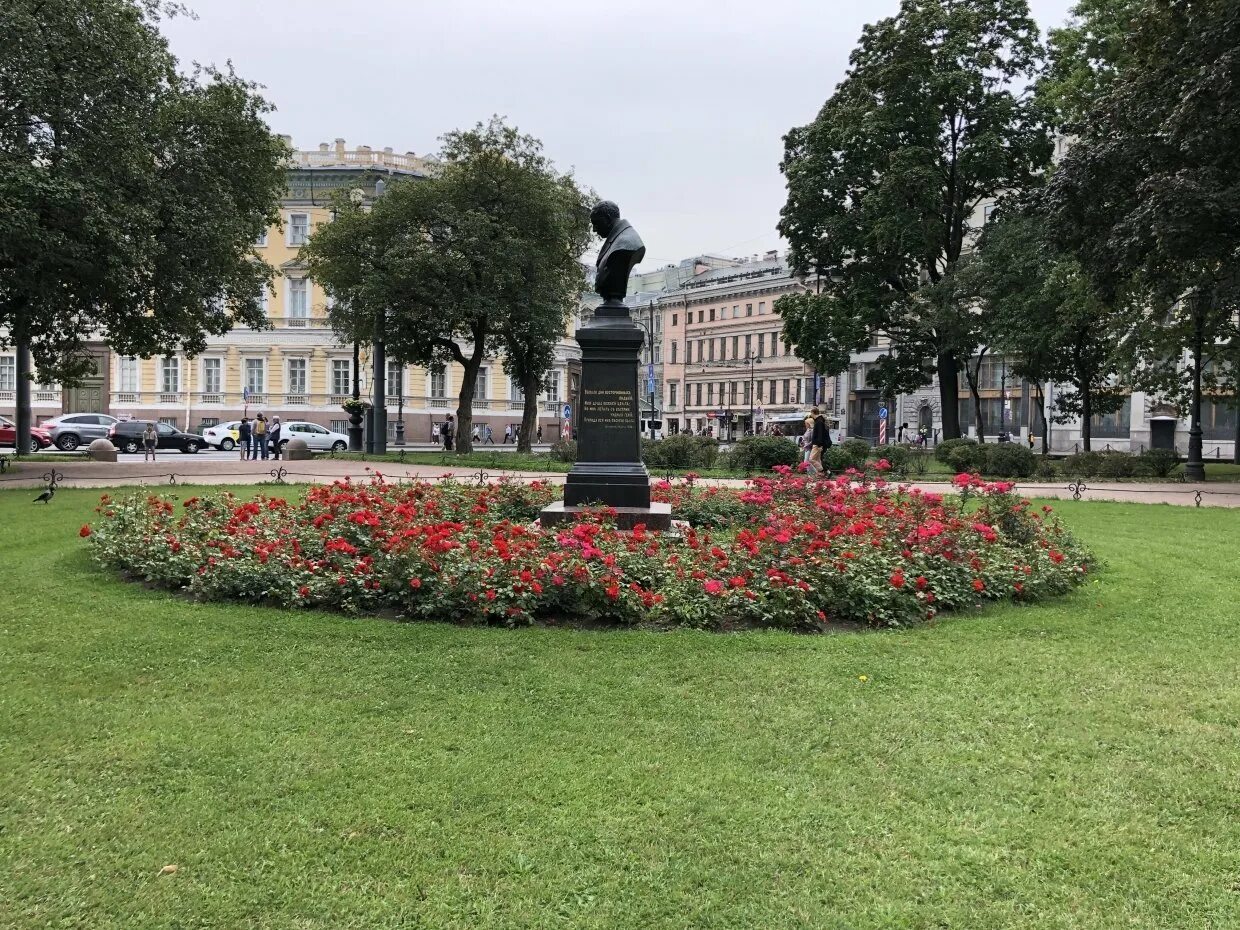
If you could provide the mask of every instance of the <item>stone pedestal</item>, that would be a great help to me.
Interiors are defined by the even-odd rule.
[[[99,438],[91,442],[87,449],[88,456],[94,461],[115,463],[117,460],[117,450],[113,444],[106,438]]]
[[[304,439],[295,438],[288,441],[284,448],[285,459],[291,461],[309,460],[313,458],[313,454]]]
[[[544,511],[543,523],[552,523],[574,518],[578,508],[603,505],[616,509],[622,526],[643,523],[653,530],[670,527],[670,510],[663,506],[652,509],[649,474],[641,461],[638,413],[638,355],[644,340],[643,332],[633,324],[625,305],[609,302],[597,309],[593,323],[575,333],[582,352],[582,368],[577,439],[577,462],[567,476],[563,504]]]

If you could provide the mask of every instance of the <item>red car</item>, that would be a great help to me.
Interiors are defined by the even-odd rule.
[[[32,427],[30,431],[30,445],[28,451],[35,452],[47,448],[52,445],[52,438],[48,431],[39,427]],[[15,439],[16,435],[16,425],[10,420],[0,415],[0,447],[16,447]]]

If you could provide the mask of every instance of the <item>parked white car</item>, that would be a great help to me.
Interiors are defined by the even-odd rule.
[[[282,449],[290,439],[299,438],[305,441],[311,450],[330,451],[345,451],[348,447],[348,437],[343,434],[331,431],[317,424],[303,421],[290,421],[282,424],[280,445]]]
[[[210,445],[223,451],[232,451],[238,443],[240,421],[231,421],[203,429],[201,433]]]

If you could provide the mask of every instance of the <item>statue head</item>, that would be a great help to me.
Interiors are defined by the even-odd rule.
[[[620,218],[620,208],[612,201],[601,201],[591,210],[590,217],[593,229],[596,233],[604,238],[608,237],[615,224]]]

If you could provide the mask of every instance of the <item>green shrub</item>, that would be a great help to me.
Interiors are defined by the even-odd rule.
[[[875,461],[885,459],[891,467],[892,473],[898,475],[907,475],[911,451],[910,447],[903,445],[876,446],[871,455]]]
[[[1046,456],[1037,456],[1035,471],[1035,477],[1041,480],[1052,480],[1059,476],[1059,472],[1053,460]]]
[[[1179,458],[1175,450],[1165,449],[1149,449],[1142,452],[1137,458],[1137,467],[1138,473],[1160,478],[1168,478],[1179,464]]]
[[[907,470],[907,474],[913,476],[922,476],[926,475],[929,469],[929,464],[931,453],[926,449],[922,447],[911,447],[909,451]]]
[[[962,438],[958,439],[947,440],[935,449],[935,457],[959,473],[981,471],[985,467],[987,452],[986,447],[970,439]]]
[[[1098,467],[1098,476],[1103,478],[1112,479],[1131,477],[1136,473],[1138,461],[1135,457],[1129,454],[1120,452],[1103,452]]]
[[[698,437],[682,434],[671,436],[662,440],[644,441],[642,447],[643,462],[649,467],[678,469],[709,468],[714,467],[719,449],[717,440],[709,437]]]
[[[752,473],[764,473],[779,465],[797,466],[801,460],[801,451],[792,439],[778,436],[749,436],[735,442],[727,454],[727,465],[731,470]]]
[[[854,438],[850,438],[825,450],[823,456],[824,469],[832,473],[839,473],[851,468],[862,470],[872,450],[870,444],[864,440]]]
[[[1023,445],[1009,442],[992,444],[984,447],[984,472],[989,476],[1003,478],[1029,478],[1035,473],[1036,465],[1034,453]]]
[[[948,439],[941,442],[934,448],[934,455],[937,460],[945,464],[950,464],[950,457],[955,449],[963,445],[975,446],[977,444],[974,440],[966,438],[957,438],[955,439]]]
[[[577,444],[575,440],[569,439],[560,439],[551,447],[550,452],[552,459],[562,462],[575,463],[577,459]]]

